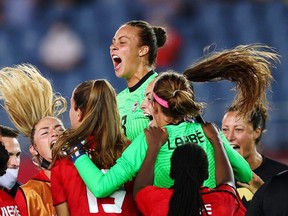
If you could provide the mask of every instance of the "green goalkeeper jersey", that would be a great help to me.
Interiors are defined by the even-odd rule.
[[[132,142],[138,135],[140,133],[148,126],[150,120],[144,115],[143,110],[139,107],[143,101],[145,97],[144,93],[148,84],[157,76],[157,72],[151,71],[143,77],[136,85],[130,88],[126,88],[117,95],[117,102],[119,113],[120,111],[122,129],[126,137]]]
[[[127,148],[123,153],[114,166],[110,168],[108,172],[104,174],[94,165],[87,155],[82,155],[76,160],[75,165],[85,183],[93,194],[97,197],[106,197],[126,182],[133,179],[136,175],[144,160],[148,146],[146,142],[144,131],[142,131],[139,135]],[[168,131],[169,137],[166,143],[161,147],[155,164],[154,183],[155,186],[170,188],[173,184],[173,180],[169,177],[170,171],[170,159],[175,148],[188,142],[193,142],[199,144],[206,151],[209,163],[209,178],[204,182],[204,186],[212,188],[216,187],[215,169],[214,150],[212,145],[206,136],[200,123],[195,123],[183,122],[177,125],[169,125],[165,126]],[[249,182],[252,177],[252,172],[248,163],[238,152],[233,149],[221,131],[221,137],[223,141],[226,152],[234,172],[235,178],[241,182]]]

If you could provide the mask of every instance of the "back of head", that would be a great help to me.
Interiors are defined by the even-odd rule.
[[[4,144],[1,141],[0,144],[0,176],[4,175],[6,173],[7,165],[9,159],[9,155],[6,149],[5,148]]]
[[[139,46],[142,46],[147,45],[149,48],[149,55],[148,60],[150,65],[154,65],[156,61],[157,52],[158,48],[162,47],[165,44],[166,40],[166,31],[163,27],[157,26],[151,26],[148,22],[140,20],[134,20],[127,22],[125,25],[133,26],[138,28],[140,30],[139,33]]]
[[[98,165],[111,167],[115,162],[115,161],[120,155],[126,145],[126,141],[121,131],[120,116],[117,108],[116,93],[113,87],[108,81],[99,79],[101,80],[88,80],[78,85],[73,92],[73,97],[75,104],[74,109],[80,109],[82,113],[82,120],[79,128],[67,130],[57,141],[57,148],[53,149],[53,155],[57,155],[61,157],[61,147],[67,143],[71,146],[73,146],[90,137],[89,140],[96,143],[96,149],[91,149],[91,143],[87,142],[84,146],[92,153],[92,160]]]
[[[195,102],[194,99],[195,98],[193,90],[190,83],[183,75],[171,70],[162,73],[157,77],[155,82],[153,91],[158,97],[167,102],[168,107],[161,107],[162,112],[167,116],[171,117],[175,119],[183,119],[186,117],[190,118],[190,117],[199,115],[204,104]]]
[[[5,67],[0,70],[0,99],[4,101],[4,107],[16,128],[26,136],[30,137],[34,125],[41,119],[46,116],[57,116],[63,113],[66,109],[66,100],[61,96],[54,93],[50,81],[44,78],[35,66],[28,64],[23,64],[21,65],[17,65],[13,67]]]
[[[208,178],[208,161],[207,156],[205,152],[199,145],[192,143],[187,143],[175,149],[171,158],[171,167],[170,176],[174,181],[174,191],[170,201],[169,208],[169,215],[199,215],[200,210],[204,208],[200,190],[200,188],[205,180]]]

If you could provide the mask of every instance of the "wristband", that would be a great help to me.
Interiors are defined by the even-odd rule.
[[[68,155],[72,152],[74,152],[71,156],[71,158],[73,162],[74,163],[77,159],[79,157],[84,154],[86,154],[85,150],[84,149],[82,144],[80,143],[79,143],[74,147],[69,146],[69,144],[66,144],[66,145],[62,147],[62,150],[63,154],[67,156]]]
[[[76,152],[71,155],[71,158],[73,162],[74,164],[76,160],[81,156],[87,153],[85,151],[83,148],[83,145],[81,144],[77,144],[74,149],[74,151],[77,147],[78,150]]]

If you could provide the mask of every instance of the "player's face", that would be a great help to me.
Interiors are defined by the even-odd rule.
[[[130,80],[132,76],[136,73],[142,61],[139,53],[140,49],[139,42],[139,38],[138,34],[139,30],[135,27],[127,25],[122,25],[116,32],[112,40],[112,43],[110,47],[110,53],[112,60],[114,68],[115,73],[117,77],[127,79],[125,80]]]
[[[60,135],[64,132],[64,128],[63,124],[59,119],[52,117],[45,117],[39,121],[35,127],[34,140],[34,147],[40,155],[48,161],[51,162],[52,158],[52,152],[51,150],[53,146]]]
[[[1,137],[1,141],[3,142],[5,147],[9,154],[9,160],[6,167],[15,169],[19,168],[20,162],[20,157],[21,151],[19,143],[17,139],[12,137]]]
[[[230,111],[232,112],[227,112],[224,116],[222,120],[222,130],[224,134],[234,149],[238,151],[245,159],[248,159],[250,155],[256,153],[256,146],[255,142],[257,138],[260,134],[253,130],[252,124],[242,118],[240,118],[236,116],[238,112],[234,111]]]
[[[79,108],[75,108],[76,106],[75,107],[75,102],[73,96],[73,92],[72,95],[70,99],[70,106],[69,115],[71,126],[73,129],[77,129],[79,126],[81,122],[80,119],[81,121],[80,115],[82,114]]]
[[[150,117],[150,115],[152,119],[151,113],[152,113],[151,101],[152,99],[152,94],[154,85],[154,81],[152,81],[147,85],[144,95],[145,93],[145,97],[140,107],[143,111],[145,116]]]

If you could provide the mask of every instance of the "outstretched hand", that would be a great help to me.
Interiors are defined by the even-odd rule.
[[[160,149],[163,144],[167,141],[168,137],[168,133],[166,128],[162,128],[153,126],[149,126],[151,127],[144,129],[144,132],[146,137],[146,141],[148,145],[149,148],[156,148]]]

